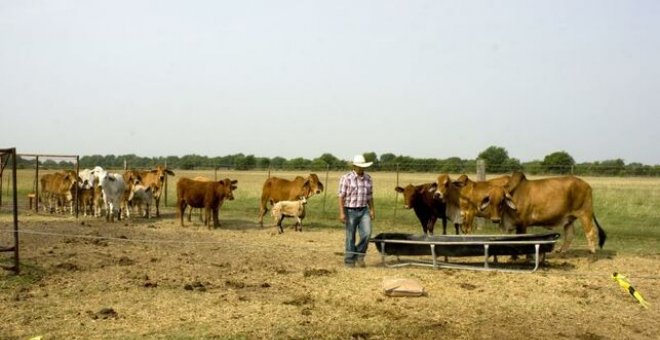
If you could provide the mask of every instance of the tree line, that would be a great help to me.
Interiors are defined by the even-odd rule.
[[[576,163],[572,156],[563,150],[546,155],[542,160],[523,162],[509,156],[505,147],[491,146],[478,154],[475,159],[462,159],[458,157],[451,157],[446,159],[424,158],[417,158],[389,153],[378,155],[374,152],[364,152],[365,159],[374,163],[370,171],[428,172],[445,173],[474,173],[480,160],[484,161],[486,173],[508,173],[514,171],[522,171],[534,175],[567,174],[597,176],[660,176],[660,165],[647,165],[639,163],[626,163],[621,159]],[[142,169],[151,168],[158,164],[163,164],[172,169],[193,170],[191,169],[274,170],[311,170],[315,171],[334,170],[345,170],[350,168],[350,163],[327,152],[314,159],[277,157],[269,158],[239,153],[218,157],[210,157],[196,154],[180,156],[154,157],[141,157],[133,154],[125,155],[92,155],[79,157],[80,168],[91,168],[98,166],[110,169]],[[74,159],[39,159],[39,166],[48,169],[70,168],[76,164]],[[18,157],[18,168],[34,168],[37,160],[33,157]]]

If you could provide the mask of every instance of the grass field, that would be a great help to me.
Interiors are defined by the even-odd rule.
[[[215,172],[178,171],[169,183],[168,204],[159,219],[134,218],[110,224],[101,218],[60,216],[26,211],[26,197],[34,180],[29,171],[20,171],[20,223],[21,275],[0,271],[0,339],[29,339],[40,335],[45,339],[253,339],[257,338],[334,339],[622,339],[657,339],[660,332],[660,287],[659,210],[660,179],[585,178],[594,187],[595,211],[609,238],[595,262],[591,260],[579,223],[571,249],[563,254],[549,254],[542,268],[532,275],[413,267],[385,268],[375,247],[368,248],[366,268],[343,268],[343,226],[339,223],[335,193],[340,173],[319,174],[327,191],[310,199],[302,234],[287,228],[284,234],[276,234],[269,217],[265,228],[258,227],[258,200],[267,172],[220,172],[217,176],[239,180],[235,200],[224,204],[220,214],[221,228],[210,230],[196,220],[181,229],[173,211],[176,178],[203,175],[214,178]],[[394,186],[433,181],[435,174],[373,173],[377,212],[373,234],[387,231],[422,232],[412,211],[403,210],[394,190]],[[418,298],[387,298],[382,292],[382,282],[391,277],[414,279],[424,287],[426,294]],[[625,273],[651,305],[646,310],[609,278],[614,271]],[[10,242],[12,225],[5,195],[0,216],[0,247]],[[494,226],[486,223],[478,233],[500,233]],[[482,258],[458,258],[451,261],[478,262]],[[277,173],[271,175],[290,178],[299,173]],[[0,263],[10,262],[4,252]]]

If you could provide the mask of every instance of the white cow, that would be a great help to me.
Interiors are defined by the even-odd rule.
[[[126,186],[124,182],[122,174],[110,173],[104,170],[96,170],[101,167],[97,167],[93,170],[94,176],[98,177],[98,185],[101,189],[106,212],[106,220],[114,223],[115,215],[116,215],[119,221],[121,218],[121,201]]]

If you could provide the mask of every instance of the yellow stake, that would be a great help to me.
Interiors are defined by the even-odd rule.
[[[624,275],[614,272],[612,275],[612,279],[620,285],[624,291],[626,291],[636,299],[644,308],[648,308],[648,303],[644,299],[640,293],[632,286]]]

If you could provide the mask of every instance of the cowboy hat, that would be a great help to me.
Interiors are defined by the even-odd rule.
[[[366,162],[366,161],[363,155],[359,154],[353,157],[353,160],[352,165],[363,168],[366,168],[372,165],[374,163],[372,162]]]

